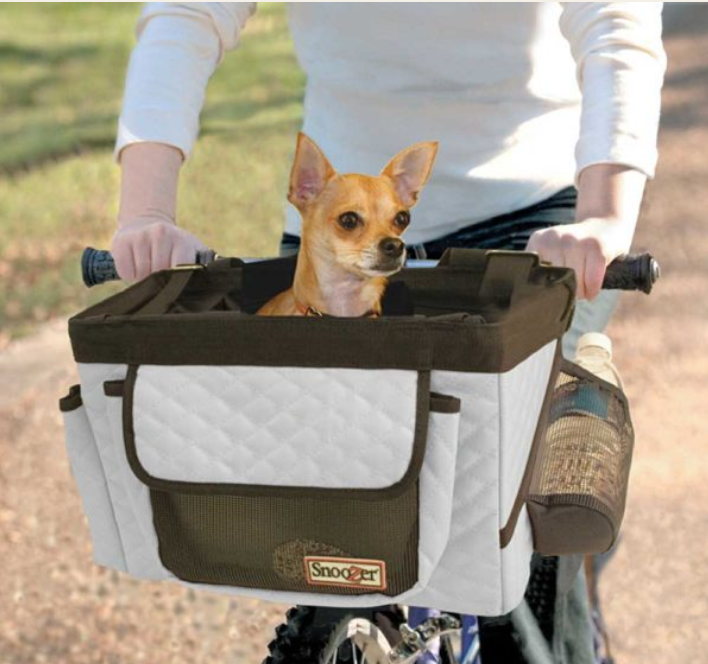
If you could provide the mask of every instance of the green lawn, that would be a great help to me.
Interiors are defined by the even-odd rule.
[[[55,315],[74,312],[117,288],[112,285],[87,291],[81,284],[77,261],[83,246],[108,247],[115,227],[119,172],[111,157],[124,77],[140,6],[116,3],[0,4],[0,262],[0,341],[29,331],[36,322]],[[180,192],[179,223],[199,235],[209,246],[234,255],[263,255],[275,253],[282,224],[286,178],[301,117],[304,80],[293,53],[283,4],[262,4],[249,23],[239,50],[230,53],[212,80],[202,120],[202,136],[191,160],[184,168]]]

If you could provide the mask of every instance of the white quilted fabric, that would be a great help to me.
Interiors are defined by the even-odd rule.
[[[106,482],[98,451],[84,407],[82,406],[74,410],[62,413],[65,427],[67,451],[73,476],[76,482],[88,520],[93,546],[94,561],[99,565],[127,571],[125,560]]]
[[[520,477],[518,468],[525,467],[526,458],[508,453],[505,466],[500,465],[509,446],[529,446],[537,423],[526,411],[536,407],[535,391],[545,390],[552,362],[556,342],[552,342],[515,367],[515,379],[526,385],[526,390],[517,392],[515,406],[503,413],[501,405],[504,400],[505,374],[476,374],[456,372],[432,372],[431,386],[432,390],[457,396],[462,402],[451,533],[446,549],[427,587],[414,598],[417,605],[480,615],[499,615],[515,608],[522,596],[529,577],[532,546],[528,519],[520,518],[512,541],[503,552],[499,546],[500,473],[512,473]],[[501,433],[502,427],[509,433],[504,438]]]
[[[507,522],[523,476],[544,398],[557,344],[553,342],[540,350],[528,361],[519,365],[510,371],[500,375],[499,391],[501,431],[500,458],[500,498],[499,527],[502,528]]]
[[[438,392],[455,395],[462,401],[451,532],[445,551],[428,585],[415,599],[417,605],[457,611],[456,606],[463,606],[465,612],[487,615],[497,614],[500,606],[500,554],[497,524],[499,441],[498,375],[433,371],[430,388]]]
[[[136,382],[133,409],[136,449],[141,464],[153,477],[182,481],[341,488],[384,488],[398,481],[408,468],[412,454],[416,413],[417,371],[387,370],[284,368],[236,366],[140,366]]]
[[[175,479],[309,485],[376,488],[393,483],[404,473],[410,459],[415,407],[416,373],[400,371],[321,370],[212,367],[198,380],[172,380],[186,369],[201,371],[202,367],[163,368],[164,374],[150,376],[153,367],[141,367],[136,389],[136,430],[141,460],[150,474]],[[482,615],[498,615],[516,607],[527,584],[532,546],[530,524],[523,510],[512,542],[503,551],[499,547],[499,529],[516,494],[534,430],[555,347],[554,341],[505,375],[432,372],[431,390],[460,397],[459,442],[455,450],[456,415],[431,414],[425,463],[421,472],[420,583],[397,599],[379,595],[349,596],[280,592],[179,582],[192,587],[273,601],[328,606],[371,606],[394,601]],[[83,398],[106,482],[86,483],[81,495],[85,505],[95,503],[101,487],[108,493],[120,541],[106,542],[105,564],[145,578],[176,580],[159,559],[148,491],[133,475],[125,458],[121,418],[121,399],[103,395],[103,381],[124,378],[125,365],[80,365]],[[362,429],[367,432],[319,474],[315,469],[323,450],[341,454],[329,446],[341,445]],[[273,446],[269,437],[283,434],[304,452],[302,458],[267,452]],[[295,434],[295,424],[323,417],[320,433]],[[249,459],[234,457],[230,440],[248,440]],[[214,439],[218,441],[201,460],[190,441]],[[272,403],[286,403],[287,417],[271,428]],[[152,456],[144,442],[152,439],[152,426],[163,431],[158,453]],[[384,455],[375,472],[366,475],[366,454]],[[346,415],[356,414],[356,426],[342,422],[337,405],[352,404]],[[180,434],[179,418],[190,419],[196,408],[197,416],[188,436]],[[230,408],[245,406],[248,418],[229,417]],[[158,404],[169,412],[155,423],[151,415]],[[312,383],[294,375],[311,370],[319,374]],[[190,464],[188,474],[175,464],[175,458]],[[261,381],[275,381],[274,394],[264,387]],[[91,530],[95,538],[107,537],[99,529]],[[196,385],[209,383],[205,396]],[[270,459],[265,465],[257,463],[265,454]],[[224,389],[220,392],[213,387],[214,381]],[[358,452],[353,463],[350,449]]]
[[[419,583],[424,586],[429,580],[442,555],[450,534],[455,472],[455,458],[457,453],[460,415],[431,412],[429,418],[428,434],[426,454],[419,480]]]
[[[162,565],[158,552],[158,539],[153,524],[152,507],[149,494],[149,488],[139,481],[130,467],[125,453],[125,449],[122,425],[122,398],[106,398],[106,412],[110,428],[112,441],[127,502],[130,507],[130,517],[139,530],[133,532],[133,537],[140,542],[140,556],[134,556],[132,574],[150,579],[166,577],[169,573]]]
[[[107,412],[109,404],[103,392],[103,381],[125,379],[127,367],[123,365],[100,364],[78,364],[82,387],[82,398],[94,434],[112,505],[120,536],[122,549],[128,572],[132,575],[144,578],[164,578],[164,573],[159,572],[157,552],[151,542],[147,542],[134,512],[127,489],[124,484],[125,469],[127,465],[122,437],[119,446],[112,435]]]
[[[502,578],[502,607],[504,612],[516,607],[522,600],[528,583],[530,572],[530,559],[533,549],[533,542],[531,526],[525,506],[520,513],[515,532],[511,542],[501,552]]]

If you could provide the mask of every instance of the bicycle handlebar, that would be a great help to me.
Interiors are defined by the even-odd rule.
[[[660,269],[656,260],[648,253],[641,254],[628,254],[615,259],[607,268],[602,287],[606,290],[638,290],[648,294],[660,276]],[[110,281],[121,280],[115,268],[113,257],[109,251],[87,247],[82,254],[81,265],[84,284],[89,287]],[[205,265],[215,260],[219,256],[211,250],[197,252],[195,263]],[[412,260],[408,264],[414,264],[418,261]],[[431,261],[420,261],[427,263]]]
[[[110,251],[106,250],[98,250],[91,247],[86,247],[82,253],[81,262],[82,277],[84,284],[88,287],[102,284],[111,281],[117,281],[121,279],[115,267],[115,263]],[[197,252],[195,259],[195,264],[205,265],[215,260],[218,256],[213,250],[206,250]]]

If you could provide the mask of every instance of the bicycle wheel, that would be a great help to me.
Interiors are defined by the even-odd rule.
[[[409,658],[391,660],[388,652],[401,641],[402,636],[397,626],[392,621],[389,612],[375,613],[374,623],[364,618],[345,617],[334,629],[329,640],[322,653],[320,664],[341,664],[345,662],[353,664],[388,664],[392,661],[408,662],[418,661],[420,655]],[[457,664],[450,634],[443,634],[440,638],[439,655],[437,661],[441,664]]]
[[[346,616],[339,624],[335,626],[328,642],[323,649],[320,659],[320,664],[371,664],[390,664],[387,654],[392,645],[382,630],[372,622],[364,618],[351,618]]]
[[[365,621],[359,624],[362,631],[366,631],[366,623],[372,626],[372,637],[375,641],[376,647],[387,652],[390,647],[389,638],[399,638],[398,628],[405,618],[399,607],[389,606],[359,609],[343,609],[300,606],[293,607],[285,614],[286,621],[275,629],[276,638],[268,644],[269,654],[262,664],[316,664],[334,662],[338,664],[378,664],[372,657],[373,652],[362,637],[357,636],[353,643],[345,633],[347,623],[353,620]],[[361,648],[365,646],[368,653],[365,659]],[[357,646],[357,639],[361,647]]]

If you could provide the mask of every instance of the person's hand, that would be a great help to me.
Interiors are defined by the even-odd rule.
[[[122,279],[129,281],[142,279],[155,271],[168,268],[183,263],[194,263],[197,251],[206,249],[205,245],[192,234],[176,226],[171,220],[158,217],[135,220],[120,227],[113,237],[112,252],[117,272]]]
[[[541,259],[556,265],[575,269],[577,289],[576,295],[578,299],[594,299],[601,290],[606,268],[615,258],[628,253],[632,238],[633,226],[617,219],[599,218],[590,218],[579,222],[536,231],[530,238],[526,250],[539,253]]]
[[[192,234],[175,225],[178,178],[183,159],[182,154],[178,149],[162,143],[133,143],[122,150],[120,157],[122,172],[120,207],[118,217],[119,228],[113,237],[112,252],[118,275],[125,280],[142,279],[157,270],[169,268],[181,263],[194,263],[197,251],[205,249],[203,243]]]
[[[600,163],[583,168],[579,176],[575,223],[536,231],[530,238],[525,250],[537,252],[541,259],[555,265],[572,268],[576,271],[577,298],[592,300],[599,294],[607,267],[614,259],[629,252],[639,212],[646,177],[643,173],[628,166]]]

